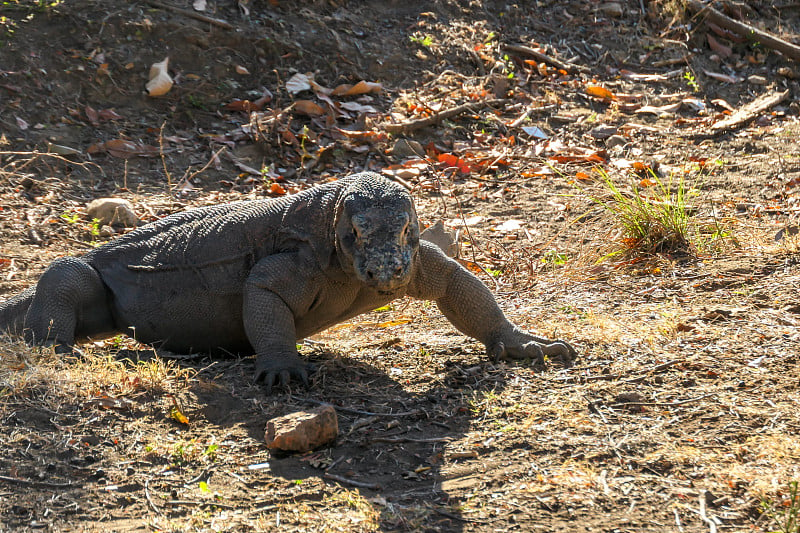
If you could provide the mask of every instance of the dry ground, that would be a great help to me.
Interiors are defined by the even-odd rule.
[[[227,24],[203,21],[144,0],[65,0],[55,5],[1,0],[0,16],[0,292],[5,298],[31,284],[54,257],[78,253],[106,240],[84,215],[86,202],[101,195],[129,198],[144,222],[195,205],[292,192],[355,170],[390,168],[413,188],[421,219],[461,228],[462,258],[477,264],[509,316],[524,328],[572,341],[581,354],[573,369],[487,362],[478,343],[457,334],[432,305],[403,300],[304,342],[302,352],[319,366],[311,387],[266,394],[251,379],[253,360],[162,357],[124,337],[85,345],[85,359],[65,359],[7,338],[0,347],[0,531],[310,531],[770,531],[781,525],[761,509],[765,501],[782,511],[790,482],[800,480],[800,430],[797,220],[800,181],[797,64],[765,47],[714,36],[733,51],[709,47],[708,29],[678,2],[592,2],[261,2],[209,2],[204,15]],[[615,253],[626,246],[615,219],[594,201],[608,195],[595,166],[622,184],[637,183],[645,199],[658,195],[646,168],[689,184],[690,253],[658,249],[654,254]],[[334,446],[303,456],[271,457],[262,441],[266,419],[321,402],[338,406],[341,432]],[[793,40],[800,30],[797,7],[757,1],[730,5],[729,14]],[[357,97],[286,92],[286,82],[298,71],[331,88],[364,80],[382,83],[382,91]],[[709,134],[726,112],[773,90],[789,90],[787,99],[731,131]],[[168,56],[176,85],[164,97],[148,98],[143,91],[149,65]],[[424,117],[467,102],[474,108],[428,127],[390,134],[390,125]],[[538,45],[545,54],[582,67],[568,73],[502,47],[508,44]],[[414,139],[427,148],[428,161],[401,165],[398,138]],[[616,97],[612,102],[586,94],[590,86],[602,86]],[[269,96],[252,110],[235,100],[255,100]]]

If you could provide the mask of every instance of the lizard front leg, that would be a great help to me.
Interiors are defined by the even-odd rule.
[[[246,281],[243,298],[243,318],[245,332],[256,353],[255,380],[264,382],[268,394],[274,385],[287,386],[292,378],[299,380],[308,386],[308,373],[305,362],[300,358],[296,348],[296,334],[295,317],[309,305],[315,291],[312,279],[298,275],[298,254],[279,254],[262,259],[251,271]]]
[[[479,279],[455,261],[446,256],[435,245],[422,241],[420,245],[420,263],[408,294],[415,297],[434,300],[442,312],[458,330],[480,341],[486,346],[488,355],[494,359],[520,359],[529,358],[539,363],[544,362],[544,356],[554,357],[566,366],[570,366],[577,352],[570,344],[561,340],[552,340],[533,335],[520,329],[508,321],[489,290]]]

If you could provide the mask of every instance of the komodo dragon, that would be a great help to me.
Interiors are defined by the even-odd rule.
[[[434,301],[456,329],[482,342],[492,358],[529,358],[541,362],[544,355],[555,356],[568,365],[576,352],[567,342],[548,340],[523,332],[507,320],[484,283],[432,244],[419,239],[420,230],[412,198],[404,188],[376,174],[365,172],[278,199],[263,199],[198,208],[171,215],[144,226],[78,257],[65,257],[54,260],[34,286],[0,304],[0,330],[23,335],[29,343],[54,345],[58,353],[70,353],[77,338],[109,336],[123,331],[138,340],[181,353],[256,353],[255,380],[263,380],[269,392],[275,384],[287,385],[292,377],[307,384],[307,370],[296,349],[296,341],[405,295]]]

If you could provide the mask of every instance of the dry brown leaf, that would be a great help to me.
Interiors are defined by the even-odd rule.
[[[718,54],[722,59],[727,58],[731,56],[733,52],[731,48],[727,46],[722,44],[715,38],[709,33],[707,33],[707,38],[709,46],[711,50]]]
[[[377,93],[382,92],[382,84],[375,82],[367,82],[362,80],[354,85],[345,84],[337,86],[332,92],[331,94],[335,96],[352,96],[364,94]]]
[[[115,157],[126,158],[137,156],[148,157],[158,156],[159,151],[157,147],[147,145],[124,139],[116,139],[92,145],[87,150],[88,153],[106,152]]]
[[[298,100],[294,103],[294,107],[297,112],[310,116],[320,116],[325,114],[325,109],[310,100]]]

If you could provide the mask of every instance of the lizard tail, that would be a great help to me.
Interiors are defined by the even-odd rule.
[[[7,332],[14,334],[21,334],[23,330],[26,315],[34,296],[36,287],[33,286],[5,301],[0,304],[0,333]]]

